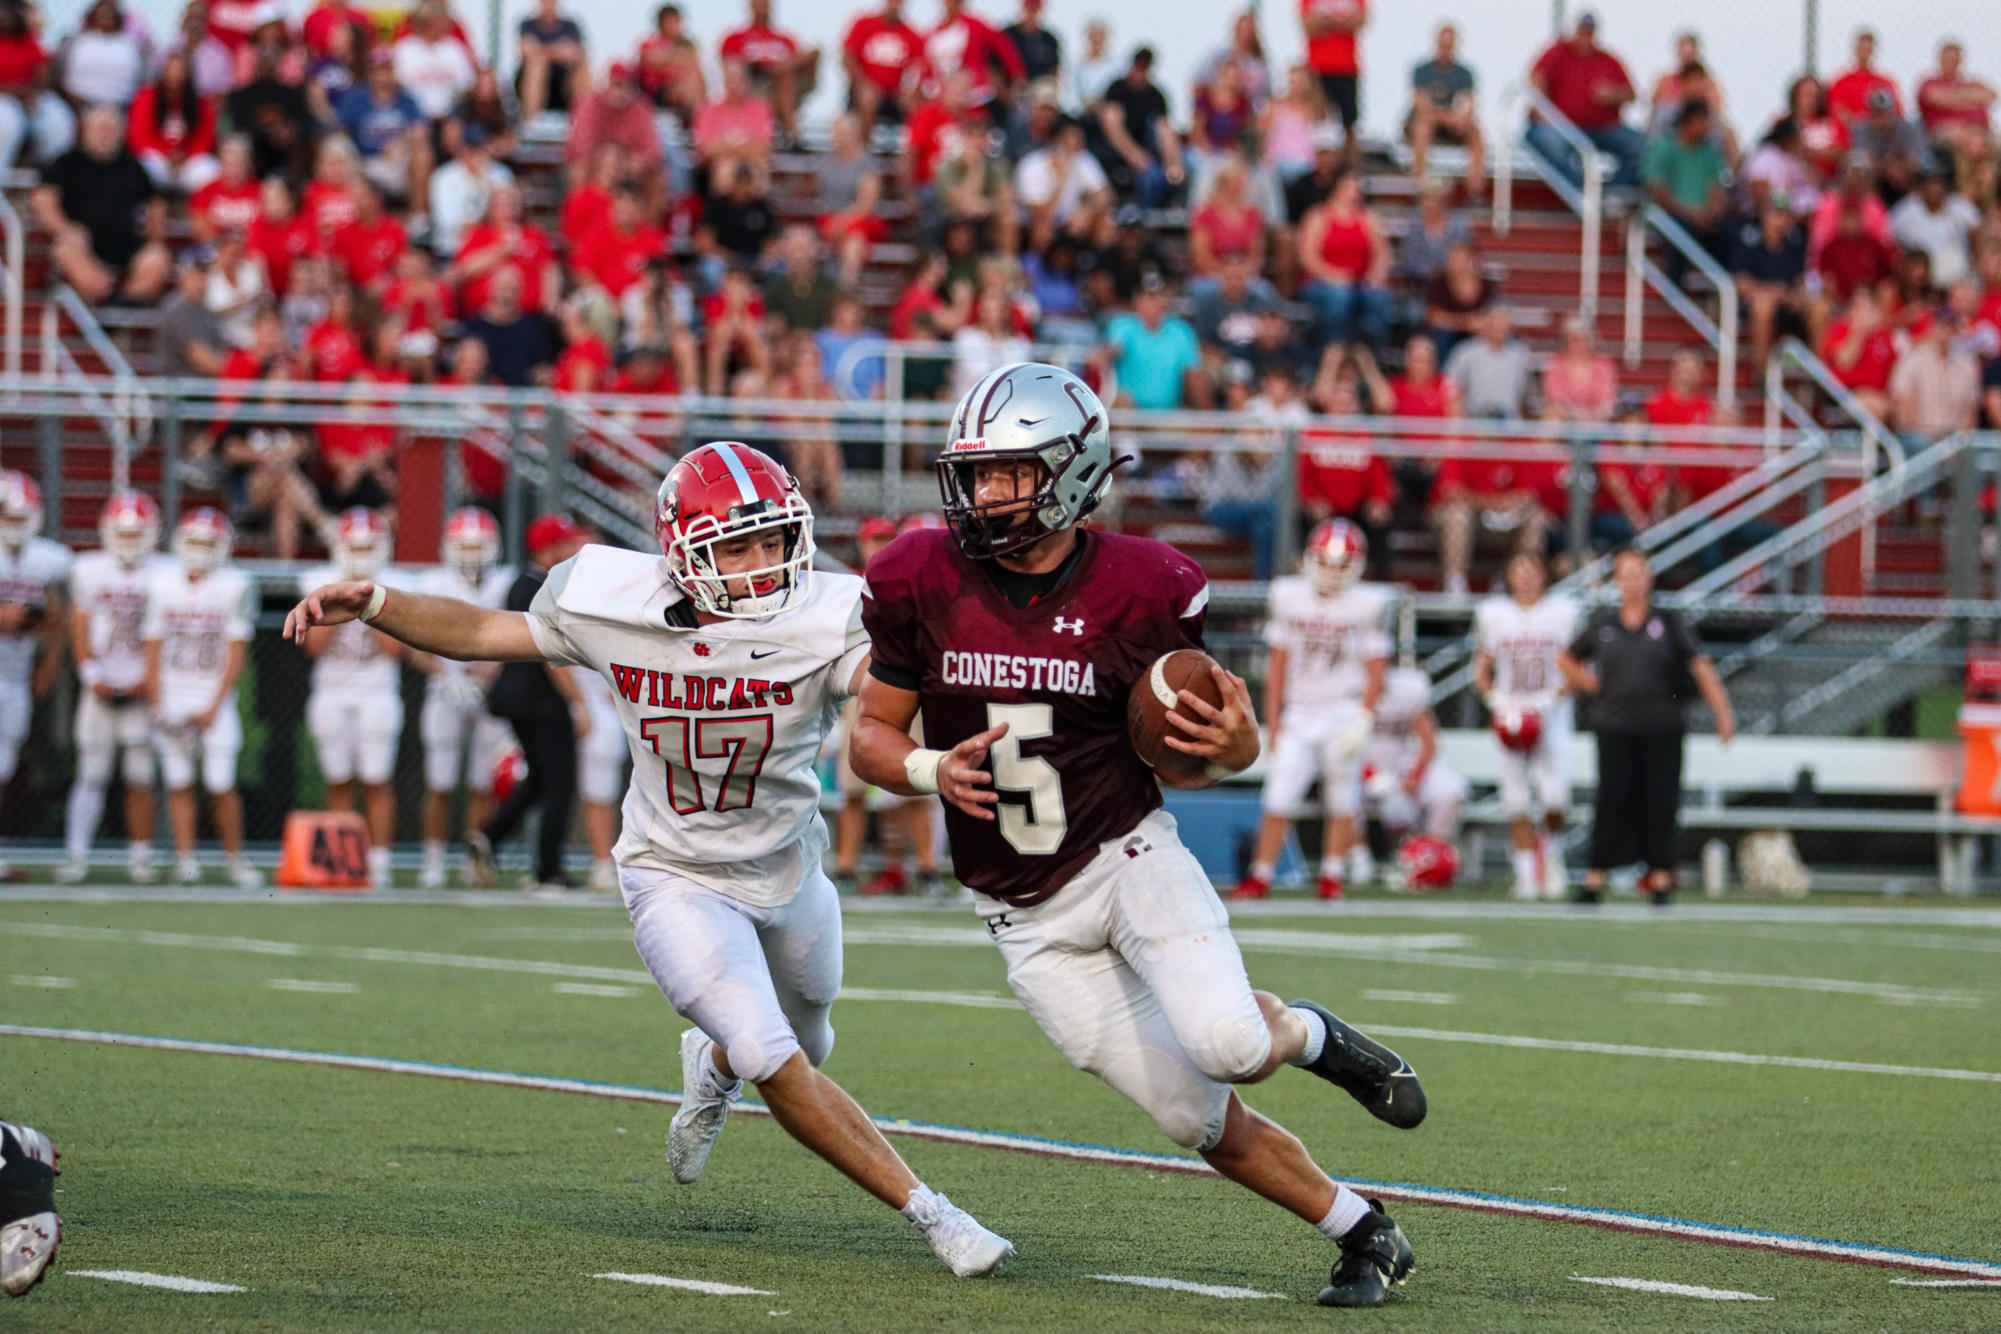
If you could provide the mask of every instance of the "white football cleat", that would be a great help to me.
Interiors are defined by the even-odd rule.
[[[129,879],[136,884],[149,884],[155,879],[155,869],[150,855],[128,855],[127,867]]]
[[[1548,901],[1565,901],[1569,894],[1567,868],[1561,854],[1552,855],[1546,853],[1542,860],[1541,898]]]
[[[666,1144],[671,1174],[678,1184],[691,1184],[698,1180],[733,1103],[742,1096],[742,1081],[738,1079],[727,1086],[718,1084],[710,1056],[715,1044],[700,1028],[685,1031],[681,1038],[682,1102],[670,1124]]]
[[[79,884],[87,877],[89,869],[88,862],[81,860],[68,860],[57,867],[53,874],[56,882],[63,884]]]
[[[176,879],[179,884],[186,885],[196,885],[201,883],[203,879],[203,872],[198,862],[193,860],[186,860],[178,863],[176,873]]]
[[[920,1187],[903,1212],[924,1236],[934,1253],[957,1276],[963,1278],[987,1277],[996,1273],[1015,1253],[1011,1242],[986,1228],[942,1194]]]
[[[240,890],[259,890],[265,887],[265,877],[259,870],[245,863],[238,862],[228,868],[228,875],[233,885]]]
[[[615,864],[609,860],[594,862],[589,874],[588,887],[590,891],[596,893],[615,894],[620,892],[620,882]]]
[[[53,1179],[59,1173],[57,1153],[44,1134],[27,1127],[0,1123],[0,1290],[10,1297],[22,1297],[42,1279],[53,1262],[61,1239],[61,1224],[55,1209]]]
[[[417,883],[419,888],[425,890],[441,890],[446,884],[446,869],[442,861],[432,863],[427,861],[420,870]]]
[[[1533,901],[1538,898],[1539,888],[1536,882],[1532,879],[1518,877],[1510,891],[1509,897],[1515,901]]]

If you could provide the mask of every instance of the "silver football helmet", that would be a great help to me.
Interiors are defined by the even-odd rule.
[[[1113,456],[1106,409],[1092,389],[1074,374],[1053,365],[1018,362],[989,372],[967,392],[956,407],[943,453],[937,463],[946,519],[955,529],[963,552],[977,560],[1015,552],[1082,520],[1100,504],[1115,468],[1131,458]],[[1032,495],[983,504],[977,500],[973,467],[980,463],[1024,460],[1040,463],[1043,475]]]

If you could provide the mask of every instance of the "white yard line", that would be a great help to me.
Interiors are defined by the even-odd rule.
[[[593,1278],[643,1285],[676,1289],[716,1296],[778,1295],[772,1291],[707,1281],[652,1274],[611,1272],[593,1274]]]
[[[267,980],[267,989],[280,991],[325,994],[358,994],[362,988],[353,982],[279,978]]]
[[[552,989],[556,994],[578,996],[627,999],[641,996],[645,993],[636,987],[576,982],[557,982]]]
[[[1739,1291],[1626,1277],[1591,1277],[1571,1275],[1571,1281],[1652,1293],[1708,1300],[1767,1302],[1773,1298]]]
[[[69,989],[76,987],[76,979],[59,976],[10,974],[10,983],[15,986],[46,989]]]
[[[87,1270],[69,1269],[62,1272],[69,1277],[85,1277],[144,1287],[196,1294],[220,1294],[245,1292],[249,1289],[240,1286],[172,1275],[130,1270]]]
[[[1626,997],[1629,1002],[1636,1003],[1696,1007],[1721,1005],[1721,999],[1702,993],[1683,992],[1671,993],[1643,992],[1629,992]]]
[[[846,1001],[876,1001],[935,1004],[972,1008],[1019,1010],[1023,1008],[1020,1001],[1012,997],[985,993],[922,990],[903,990],[845,987],[840,991],[840,999]]]
[[[1435,1005],[1452,1005],[1460,1002],[1460,995],[1451,993],[1373,989],[1360,992],[1362,999],[1398,1003],[1405,1003]]]
[[[1848,1263],[1873,1265],[1944,1276],[2001,1281],[2001,1263],[1684,1219],[1406,1183],[1349,1179],[1348,1184],[1366,1194],[1390,1200],[1589,1226]],[[427,1062],[101,1031],[0,1024],[0,1035],[378,1072],[658,1105],[679,1105],[679,1093],[645,1087],[480,1069]],[[1046,1159],[1193,1176],[1216,1176],[1214,1169],[1200,1159],[918,1121],[878,1118],[875,1123],[885,1134],[963,1146],[1003,1150]],[[764,1106],[747,1101],[738,1105],[740,1115],[770,1115]]]
[[[1091,1278],[1100,1281],[1154,1289],[1182,1292],[1228,1300],[1286,1299],[1283,1294],[1271,1293],[1238,1286],[1212,1285],[1165,1277],[1101,1274],[1092,1274]]]
[[[1914,1279],[1899,1277],[1891,1280],[1892,1285],[1923,1288],[1964,1289],[1980,1289],[2001,1292],[2001,1279]]]

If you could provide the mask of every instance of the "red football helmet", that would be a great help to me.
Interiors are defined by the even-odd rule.
[[[1361,529],[1346,519],[1329,519],[1318,524],[1309,535],[1303,558],[1304,570],[1317,592],[1324,596],[1331,596],[1345,591],[1361,578],[1367,559],[1367,541]]]
[[[202,507],[194,510],[181,519],[176,528],[173,541],[174,554],[186,571],[192,574],[202,574],[215,569],[228,562],[233,546],[233,526],[227,517],[213,507]]]
[[[728,618],[758,618],[776,614],[805,588],[814,551],[812,511],[788,471],[764,453],[736,441],[701,445],[674,465],[658,490],[655,527],[672,581],[700,610]],[[777,564],[723,574],[715,561],[718,543],[776,528],[785,532],[784,556]],[[732,594],[730,585],[748,586],[748,592]]]
[[[511,747],[500,754],[496,761],[492,776],[491,797],[495,802],[504,802],[519,783],[525,779],[528,771],[524,755],[517,747]]]
[[[41,532],[43,521],[43,509],[39,487],[26,473],[15,470],[0,471],[0,545],[17,550]]]
[[[138,568],[157,547],[160,534],[160,516],[155,502],[143,492],[128,490],[116,494],[107,501],[100,515],[99,530],[101,546],[120,565],[129,569]]]
[[[1458,868],[1458,854],[1451,843],[1433,835],[1419,834],[1406,839],[1398,848],[1397,859],[1406,888],[1422,890],[1444,890],[1454,882]]]
[[[391,553],[390,530],[376,511],[363,507],[352,507],[339,516],[331,545],[335,563],[344,577],[350,579],[372,579],[388,561]]]
[[[1493,713],[1493,728],[1503,747],[1515,751],[1532,751],[1538,746],[1542,730],[1540,714],[1536,710],[1504,707]]]
[[[480,508],[469,506],[454,511],[448,519],[441,542],[441,560],[456,571],[470,584],[478,586],[500,558],[500,529],[492,515]]]

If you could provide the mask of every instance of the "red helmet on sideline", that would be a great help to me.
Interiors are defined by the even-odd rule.
[[[1531,751],[1538,745],[1542,730],[1541,714],[1531,709],[1503,708],[1495,711],[1493,718],[1493,728],[1502,746],[1510,750]]]
[[[1451,843],[1437,836],[1421,834],[1406,839],[1398,849],[1397,860],[1407,888],[1421,890],[1443,890],[1453,884],[1458,868],[1458,854]]]

